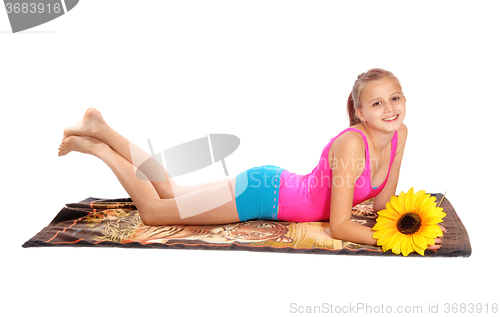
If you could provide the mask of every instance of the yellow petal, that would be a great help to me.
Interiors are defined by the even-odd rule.
[[[403,191],[402,190],[398,196],[399,197],[403,198],[404,201],[404,196],[407,194]]]
[[[372,236],[372,238],[377,239],[377,240],[389,233],[392,229],[393,228],[387,228],[385,229],[377,230]]]
[[[426,225],[430,225],[439,223],[443,221],[441,217],[437,217],[432,215],[426,215],[428,216],[421,217],[421,223]]]
[[[428,200],[430,203],[434,203],[436,199],[436,197],[434,196],[430,196],[428,199]]]
[[[383,217],[389,218],[396,221],[399,220],[400,216],[398,213],[393,210],[392,211],[390,210],[385,209],[378,212],[379,217],[380,216],[384,216]]]
[[[395,228],[396,226],[396,222],[392,220],[385,220],[383,221],[377,222],[373,228],[371,229],[374,230],[379,230],[389,228]]]
[[[387,242],[386,244],[388,247],[388,249],[393,249],[395,245],[399,245],[400,246],[401,242],[404,236],[404,234],[400,233],[396,228],[396,232],[393,233],[391,237]],[[399,248],[400,250],[400,247],[397,247]]]
[[[423,256],[424,256],[425,252],[425,249],[421,248],[415,244],[413,244],[413,249],[419,254]]]
[[[437,232],[437,236],[443,236],[443,233],[441,229],[438,225],[433,225],[435,231]]]
[[[434,238],[440,235],[442,235],[442,232],[438,225],[434,225],[436,224],[432,225],[423,225],[419,228],[418,232],[419,232],[425,236],[427,238]]]
[[[399,231],[396,229],[386,229],[385,231],[384,229],[384,234],[378,239],[377,244],[378,245],[385,245],[393,236],[393,235],[397,233]]]
[[[428,194],[426,195],[424,190],[421,190],[416,193],[415,194],[415,199],[418,199],[425,196],[430,196],[430,194]]]
[[[384,215],[379,215],[376,220],[376,222],[382,222],[389,221],[391,222],[396,220],[393,219],[388,217],[382,216]]]
[[[433,237],[441,236],[443,235],[442,231],[438,225],[437,224],[434,224],[426,226],[429,227],[433,232],[435,236]]]
[[[398,197],[394,196],[392,196],[390,201],[392,208],[394,208],[401,215],[405,213],[405,209],[404,209],[403,205]],[[401,198],[401,193],[400,196]]]
[[[405,196],[404,199],[404,204],[406,212],[413,212],[414,206],[415,201],[414,198],[413,188],[411,188]]]
[[[412,245],[414,250],[419,254],[423,256],[425,252],[425,249],[427,249],[427,243],[426,239],[423,235],[418,232],[416,232],[416,233],[412,235]]]
[[[445,215],[446,214],[442,212],[442,208],[440,207],[435,207],[435,206],[434,202],[432,205],[426,205],[421,208],[420,213],[423,216],[431,215],[434,216],[439,216],[444,217]]]
[[[426,200],[425,198],[427,198],[424,196],[420,196],[422,197],[415,198],[415,204],[414,202],[415,210],[418,211],[422,208],[423,203],[424,205]]]
[[[445,217],[446,215],[447,214],[441,211],[436,210],[431,214],[434,216],[441,218],[441,219]]]
[[[406,212],[405,213],[404,209],[398,209],[393,206],[394,205],[389,204],[389,205],[386,209],[386,210],[399,216],[401,216],[405,214]]]
[[[401,243],[405,235],[398,232],[392,237],[394,237],[394,241],[393,239],[389,240],[388,246],[390,246],[394,254],[400,254],[401,252]]]
[[[412,244],[412,239],[411,235],[405,235],[401,244],[401,249],[403,256],[406,256],[413,251]]]
[[[417,213],[422,216],[426,215],[433,212],[435,208],[435,204],[428,201],[424,202],[417,208]]]
[[[427,241],[425,237],[419,232],[415,232],[412,237],[414,247],[416,246],[421,249],[425,250],[427,247]]]

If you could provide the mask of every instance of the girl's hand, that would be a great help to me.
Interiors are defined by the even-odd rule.
[[[441,236],[442,237],[437,237],[435,240],[435,244],[433,245],[429,245],[428,248],[430,250],[436,250],[440,249],[442,245],[442,241],[443,237]],[[446,228],[440,225],[438,225],[444,234],[445,233],[447,232]]]

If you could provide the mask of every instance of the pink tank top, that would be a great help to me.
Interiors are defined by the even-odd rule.
[[[363,172],[357,180],[355,185],[353,201],[354,206],[379,194],[385,186],[388,179],[389,171],[382,185],[375,189],[372,188],[371,181],[371,168],[368,144],[366,137],[360,130],[353,128],[347,128],[327,144],[323,150],[318,165],[314,168],[312,172],[306,175],[300,175],[284,170],[281,175],[281,182],[279,192],[278,207],[278,219],[282,221],[303,222],[322,221],[330,218],[330,210],[332,174],[328,158],[330,149],[332,144],[339,136],[348,131],[354,131],[358,132],[362,135],[365,145],[365,164]],[[391,154],[389,170],[390,171],[396,152],[398,141],[397,130],[391,141]],[[358,164],[360,162],[347,162],[349,163]],[[340,161],[337,167],[341,168]]]

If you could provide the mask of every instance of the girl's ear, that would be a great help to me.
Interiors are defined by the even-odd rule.
[[[366,120],[363,115],[361,109],[360,110],[359,108],[355,110],[356,116],[362,121],[360,122],[365,122]]]

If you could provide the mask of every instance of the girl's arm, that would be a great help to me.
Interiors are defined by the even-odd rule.
[[[372,238],[374,231],[370,228],[351,221],[351,214],[355,183],[357,179],[361,174],[363,169],[358,168],[360,164],[356,164],[361,159],[365,159],[365,147],[364,142],[360,134],[355,132],[347,132],[340,136],[333,144],[333,160],[337,163],[332,168],[331,200],[330,213],[330,228],[332,238],[351,241],[357,243],[376,245],[376,240]]]
[[[372,238],[374,231],[370,228],[351,221],[352,203],[353,199],[355,182],[362,172],[362,170],[355,167],[360,164],[352,164],[353,160],[358,163],[360,159],[365,159],[365,146],[361,136],[357,133],[348,133],[342,135],[333,143],[334,151],[334,159],[337,163],[334,169],[332,165],[331,205],[330,210],[330,223],[331,237],[335,239],[346,240],[357,243],[373,245],[377,245],[377,240]],[[389,201],[391,196],[395,194],[403,154],[407,135],[407,129],[404,123],[398,131],[398,147],[395,159],[392,165],[389,178],[385,188],[374,199],[374,209],[377,211],[385,208],[385,203]],[[433,245],[428,246],[428,249],[438,250],[441,246],[442,238],[438,237]],[[447,233],[446,229],[440,226],[444,233]]]
[[[406,142],[408,131],[406,125],[402,124],[398,132],[398,142],[396,154],[389,175],[388,180],[383,190],[374,198],[373,206],[375,213],[386,208],[386,204],[390,201],[391,196],[395,195],[398,182],[401,164]]]

